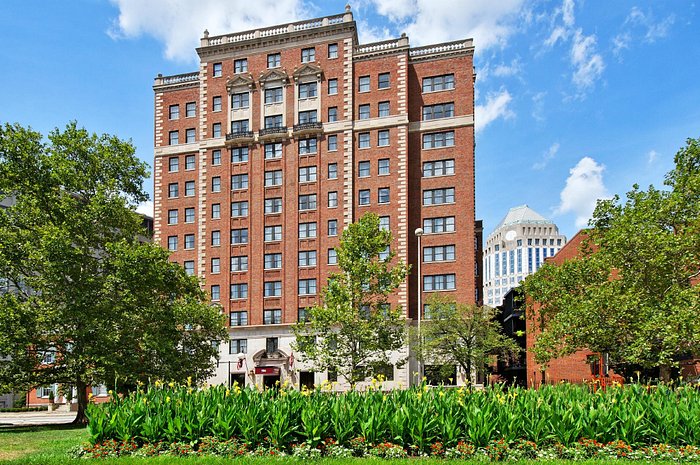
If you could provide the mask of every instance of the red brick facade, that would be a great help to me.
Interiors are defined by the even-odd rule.
[[[252,375],[262,349],[256,340],[279,336],[281,352],[290,355],[288,326],[298,320],[298,309],[315,304],[329,274],[338,268],[328,259],[344,228],[370,210],[387,219],[394,238],[392,249],[415,270],[418,258],[415,231],[425,219],[449,217],[450,231],[423,235],[422,247],[454,246],[454,258],[422,264],[423,276],[454,275],[454,289],[445,290],[462,302],[475,303],[474,138],[474,90],[473,47],[470,40],[411,49],[407,37],[366,45],[358,44],[356,26],[348,9],[344,15],[217,37],[204,37],[198,51],[201,61],[199,72],[155,79],[155,240],[164,246],[178,238],[171,260],[192,266],[208,291],[214,290],[224,313],[247,311],[247,325],[231,328],[232,339],[246,338],[246,368],[234,372],[250,376],[245,382],[257,382]],[[416,318],[417,278],[414,272],[390,301],[405,308],[408,318]],[[432,177],[423,177],[424,162],[449,160],[445,174],[439,167]],[[439,118],[423,119],[424,107],[436,104],[449,104],[433,108]],[[281,254],[281,264],[266,268],[265,256],[273,263],[272,254]],[[186,117],[187,102],[195,102],[193,117]],[[408,368],[395,378],[408,385]],[[282,377],[293,376],[291,367],[282,364]],[[177,211],[177,224],[169,224],[169,211]],[[232,295],[230,291],[242,292],[238,285],[247,285],[247,295]],[[424,206],[423,195],[430,195],[436,205]],[[187,142],[186,130],[195,130],[194,142]],[[281,156],[269,157],[278,147],[269,144],[281,144]],[[310,110],[312,124],[300,125]],[[177,105],[177,118],[171,118],[170,107]],[[280,129],[268,129],[277,116]],[[193,165],[187,167],[186,156],[193,155]],[[245,230],[248,239],[234,241]],[[169,138],[177,130],[177,144]],[[300,260],[300,252],[312,252]]]

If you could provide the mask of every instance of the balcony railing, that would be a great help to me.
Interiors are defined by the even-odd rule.
[[[260,129],[259,134],[260,137],[271,136],[275,136],[286,135],[288,132],[288,128],[285,126],[278,126],[276,127],[272,127]]]
[[[239,131],[226,134],[226,145],[232,145],[241,144],[250,142],[254,140],[254,133],[251,131]]]
[[[297,124],[293,126],[293,132],[296,134],[302,134],[317,133],[323,131],[323,126],[321,122],[308,122],[304,123]]]

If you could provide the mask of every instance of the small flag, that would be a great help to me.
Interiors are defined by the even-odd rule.
[[[237,363],[237,368],[238,370],[242,369],[244,361],[244,358],[239,358],[238,362]]]
[[[294,360],[295,361],[293,352],[292,352],[289,358],[289,367],[292,368],[294,364]]]

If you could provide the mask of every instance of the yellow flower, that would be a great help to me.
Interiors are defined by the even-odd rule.
[[[108,390],[108,395],[112,396],[111,395],[113,394],[113,390]]]
[[[444,391],[440,391],[439,393],[439,397],[444,397],[445,395]]]
[[[230,394],[230,390],[228,389],[227,389],[225,395],[227,398]]]
[[[166,403],[169,402],[171,401],[169,400],[171,400],[169,396],[166,396],[166,400],[165,398]]]
[[[191,386],[192,382],[192,377],[190,376],[188,376],[187,381],[187,386]]]
[[[156,387],[158,387],[162,386],[163,383],[159,380],[156,380],[154,384],[155,384]]]
[[[88,394],[88,400],[91,400],[94,396],[94,395],[92,392]]]
[[[175,385],[175,383],[171,381],[168,385],[169,387],[173,388]]]

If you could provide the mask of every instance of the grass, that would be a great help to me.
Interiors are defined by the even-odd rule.
[[[0,465],[85,465],[89,464],[102,465],[152,465],[156,464],[221,465],[234,463],[238,465],[259,465],[288,463],[303,464],[304,462],[290,457],[284,458],[262,458],[242,457],[234,460],[215,457],[197,457],[179,458],[166,456],[151,458],[134,458],[130,457],[94,460],[72,459],[67,456],[69,450],[88,440],[86,429],[68,425],[0,429]],[[368,458],[355,458],[351,459],[324,459],[312,462],[317,465],[414,465],[418,462],[430,465],[447,464],[451,465],[468,464],[485,464],[484,460],[462,461],[450,461],[434,459],[414,459],[388,460]],[[517,462],[524,465],[623,465],[628,462],[611,460],[607,461],[593,460],[582,462],[569,462],[562,460]],[[656,461],[654,464],[664,465],[665,462]]]

